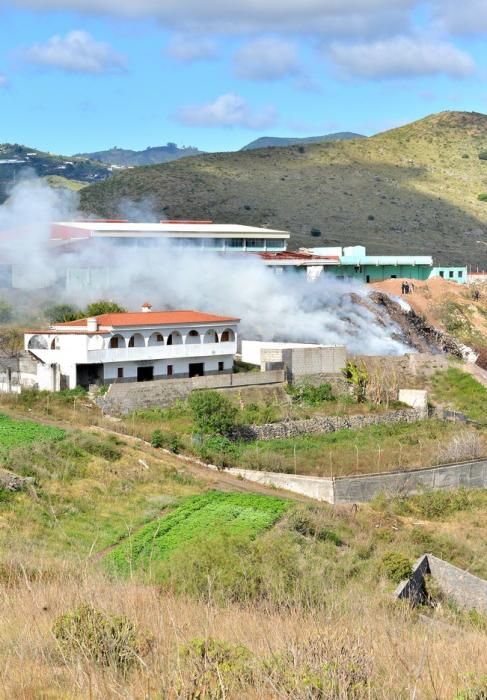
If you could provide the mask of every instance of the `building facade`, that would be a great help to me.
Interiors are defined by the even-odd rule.
[[[152,312],[148,304],[140,312],[107,314],[54,325],[47,329],[25,333],[25,348],[38,363],[38,388],[52,391],[79,386],[103,385],[119,382],[137,382],[165,379],[190,377],[232,372],[237,345],[238,319],[192,311],[172,311]]]

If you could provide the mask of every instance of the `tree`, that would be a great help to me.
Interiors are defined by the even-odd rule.
[[[8,302],[3,299],[0,299],[0,323],[8,323],[12,319],[13,315],[13,308]]]
[[[226,397],[216,391],[210,390],[193,391],[189,399],[189,404],[195,425],[198,431],[204,434],[215,435],[226,435],[235,424],[235,421],[238,410]]]
[[[45,308],[44,312],[50,323],[59,323],[72,321],[81,317],[81,311],[74,306],[69,304],[54,304]]]
[[[115,302],[107,300],[98,300],[88,305],[83,315],[90,317],[110,313],[121,313],[126,312],[126,309]]]
[[[367,387],[369,380],[369,375],[365,365],[359,366],[352,361],[348,361],[344,369],[342,369],[342,373],[347,381],[352,386],[353,391],[358,403],[365,402]]]
[[[20,358],[23,352],[24,335],[19,329],[10,327],[0,329],[0,371],[5,372],[9,389],[12,381],[12,372],[19,372]]]

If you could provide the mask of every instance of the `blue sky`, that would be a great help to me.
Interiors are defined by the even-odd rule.
[[[237,149],[260,135],[313,135],[343,130],[371,134],[445,109],[487,112],[486,62],[487,0],[253,0],[70,0],[0,0],[0,142],[16,142],[64,154],[119,146],[139,149],[172,141],[212,151]]]

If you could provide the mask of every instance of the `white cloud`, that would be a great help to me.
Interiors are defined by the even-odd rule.
[[[298,74],[300,70],[300,66],[296,48],[289,42],[276,38],[261,38],[246,44],[237,51],[234,58],[234,66],[237,77],[252,80],[272,81]]]
[[[8,80],[6,76],[4,74],[0,73],[0,89],[5,88],[8,86]]]
[[[471,34],[487,32],[487,3],[483,0],[439,0],[432,0],[434,15],[441,29],[445,30],[454,34]]]
[[[233,0],[211,0],[207,3],[199,0],[10,0],[16,5],[42,11],[56,9],[80,11],[90,14],[106,14],[114,16],[152,18],[162,21],[166,26],[186,31],[191,30],[234,33],[268,31],[311,32],[346,35],[365,35],[404,30],[408,23],[408,10],[418,4],[419,0]]]
[[[166,54],[179,63],[188,64],[203,60],[211,60],[217,57],[217,46],[215,42],[209,39],[203,38],[196,35],[177,35],[171,39],[166,48]]]
[[[118,54],[106,43],[96,41],[89,33],[79,30],[69,32],[64,36],[56,35],[50,38],[47,42],[35,44],[23,51],[24,60],[40,65],[60,69],[68,72],[79,73],[98,74],[123,70],[125,66],[125,59]]]
[[[475,66],[473,59],[466,53],[460,50],[453,45],[445,42],[418,38],[397,37],[389,40],[358,44],[335,43],[331,45],[329,53],[333,61],[349,76],[365,78],[402,78],[442,74],[457,78],[465,78],[474,72]]]
[[[276,122],[276,111],[274,107],[268,107],[260,112],[255,112],[243,97],[233,93],[227,93],[206,104],[188,106],[180,108],[176,116],[180,122],[190,126],[217,127],[240,127],[252,129],[259,129],[271,126]]]

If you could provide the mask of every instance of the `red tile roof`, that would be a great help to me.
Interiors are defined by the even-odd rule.
[[[261,252],[253,253],[265,260],[282,260],[311,261],[328,260],[339,261],[339,256],[317,255],[300,251],[283,251],[281,252]]]
[[[152,326],[167,325],[210,323],[231,322],[231,323],[238,322],[240,319],[233,317],[221,316],[190,310],[173,310],[169,311],[143,312],[110,313],[104,314],[95,317],[100,327]],[[54,324],[54,328],[61,327],[87,327],[87,318],[74,321]]]

